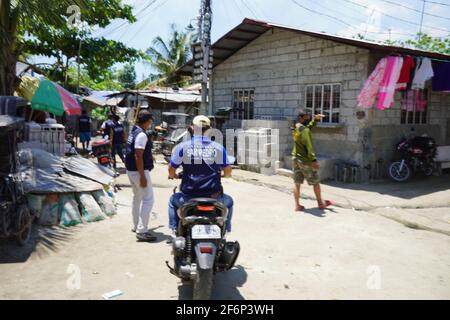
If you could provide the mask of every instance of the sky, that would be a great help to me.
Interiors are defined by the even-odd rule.
[[[215,41],[239,24],[245,17],[318,32],[324,32],[335,35],[351,37],[359,33],[365,34],[368,39],[379,40],[394,40],[412,38],[420,30],[421,14],[424,1],[419,0],[239,0],[211,0],[213,5],[212,40]],[[170,24],[175,23],[179,29],[184,29],[191,23],[195,26],[195,20],[199,12],[201,0],[124,0],[123,2],[133,6],[133,11],[138,18],[137,22],[133,24],[126,23],[122,20],[116,20],[104,29],[98,29],[94,31],[94,36],[103,36],[109,39],[120,41],[131,47],[144,50],[151,46],[152,40],[158,36],[168,40],[170,32]],[[437,37],[450,37],[450,0],[426,0],[422,31]],[[136,63],[136,71],[138,80],[142,80],[152,73],[152,68],[144,63]]]

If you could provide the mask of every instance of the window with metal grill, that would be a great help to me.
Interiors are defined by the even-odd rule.
[[[255,89],[235,89],[233,92],[233,119],[238,120],[250,120],[254,119],[254,111],[255,93]]]
[[[326,116],[320,121],[323,123],[339,123],[340,114],[341,94],[341,84],[317,84],[313,85],[306,85],[306,111],[310,112],[312,115],[321,114]]]

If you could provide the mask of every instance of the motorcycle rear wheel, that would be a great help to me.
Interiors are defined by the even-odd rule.
[[[198,272],[196,280],[194,281],[193,288],[193,300],[209,300],[211,297],[212,290],[213,284],[213,270],[211,269],[207,270],[203,270],[199,269]]]
[[[401,161],[398,161],[391,163],[388,169],[388,174],[391,179],[392,180],[396,182],[405,182],[409,180],[411,176],[411,170],[409,166],[405,163],[404,163],[401,172],[400,169],[401,165]]]

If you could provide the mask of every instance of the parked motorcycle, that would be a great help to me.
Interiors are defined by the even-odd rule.
[[[230,270],[234,266],[240,251],[240,246],[238,242],[227,242],[225,238],[226,232],[226,222],[228,214],[228,210],[226,206],[215,199],[211,198],[195,198],[185,203],[179,210],[178,213],[180,220],[176,235],[172,242],[174,261],[174,268],[170,267],[168,261],[165,261],[171,273],[186,282],[191,282],[193,285],[193,300],[206,300],[210,299],[213,286],[214,273]]]
[[[437,151],[435,140],[430,137],[414,137],[410,139],[403,138],[401,142],[397,144],[396,149],[400,155],[400,159],[391,163],[388,169],[388,175],[393,181],[400,182],[404,182],[410,179],[414,173],[421,173],[427,176],[431,176],[436,168],[436,164],[435,159]]]

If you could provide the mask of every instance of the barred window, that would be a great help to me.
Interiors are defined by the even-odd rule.
[[[306,85],[306,110],[314,115],[321,114],[325,115],[325,118],[320,122],[325,123],[339,123],[340,108],[341,100],[341,84],[319,84],[317,85]]]
[[[254,111],[255,93],[254,89],[235,89],[233,96],[233,119],[238,120],[250,120],[254,119]]]
[[[415,90],[409,90],[402,92],[401,111],[401,124],[427,124],[428,95],[428,90],[417,89]]]

